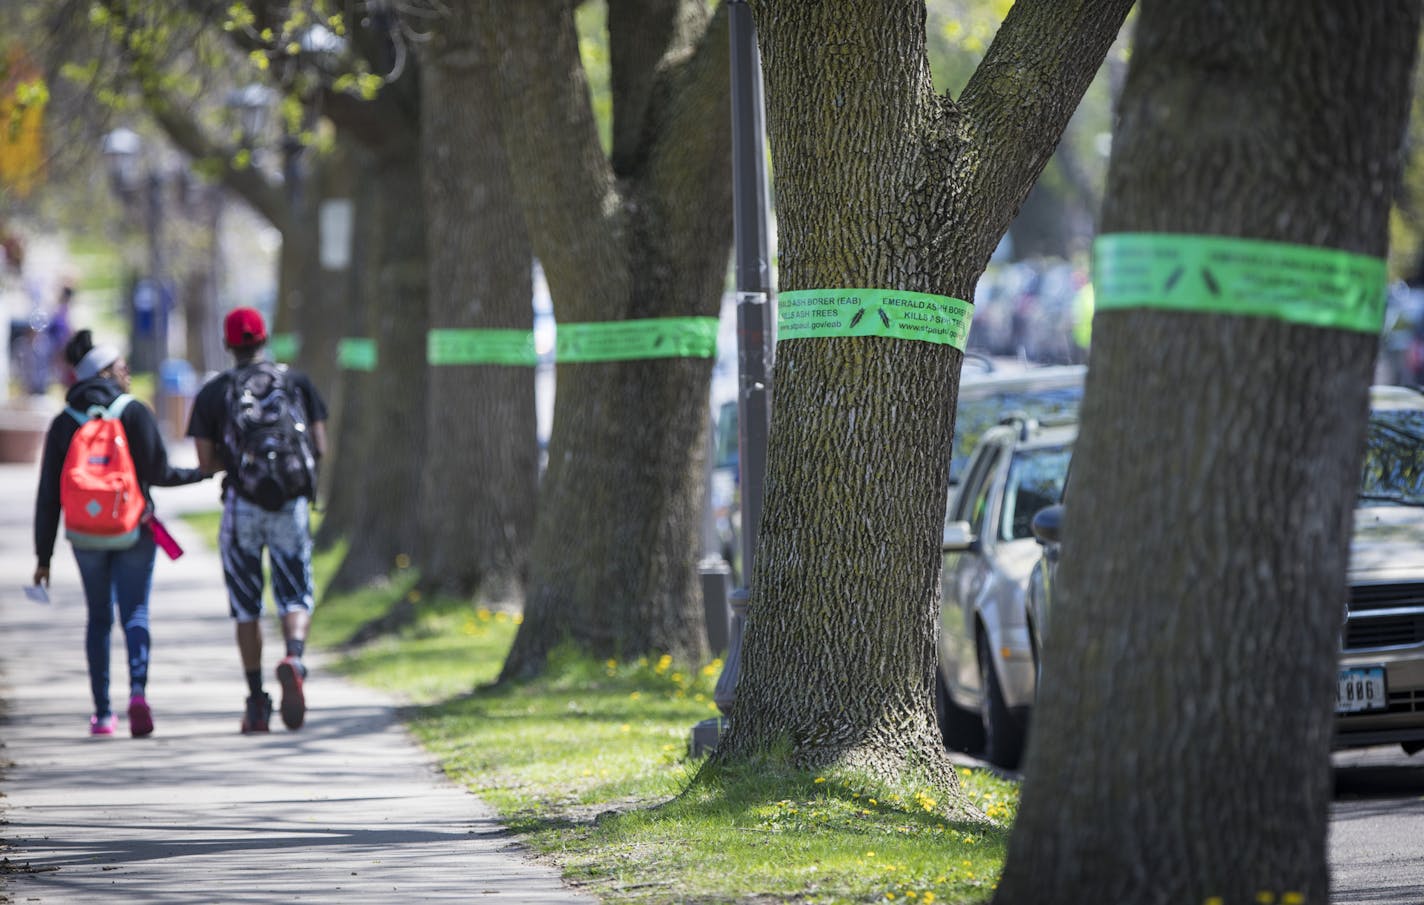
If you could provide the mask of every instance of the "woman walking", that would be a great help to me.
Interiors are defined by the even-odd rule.
[[[155,723],[145,695],[150,645],[148,602],[157,545],[149,521],[154,513],[150,487],[192,484],[205,478],[200,469],[171,468],[155,416],[147,406],[128,397],[130,378],[127,362],[115,347],[93,344],[91,330],[81,330],[65,345],[64,356],[74,369],[76,382],[66,396],[68,408],[54,419],[46,436],[36,503],[34,528],[37,563],[33,582],[47,586],[61,513],[63,473],[71,444],[83,424],[93,416],[116,417],[124,430],[115,444],[128,448],[143,501],[137,532],[98,540],[77,533],[75,524],[67,524],[87,603],[86,653],[94,708],[90,721],[91,735],[113,735],[118,725],[109,701],[110,641],[116,605],[127,646],[130,693],[127,715],[132,736],[151,735]]]

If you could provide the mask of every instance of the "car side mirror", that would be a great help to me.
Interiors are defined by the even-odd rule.
[[[1063,512],[1063,504],[1056,504],[1044,508],[1037,511],[1032,518],[1030,528],[1037,541],[1042,544],[1056,544],[1060,542],[1061,536],[1061,523]]]
[[[975,550],[978,546],[978,538],[973,532],[969,523],[965,521],[954,521],[945,523],[943,537],[943,552],[963,553]]]

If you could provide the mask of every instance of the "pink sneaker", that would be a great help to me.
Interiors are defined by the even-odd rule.
[[[136,738],[150,735],[154,729],[154,724],[150,707],[147,703],[144,695],[140,694],[131,697],[129,702],[128,713],[131,735]]]
[[[117,716],[111,713],[101,718],[97,715],[91,716],[90,723],[90,734],[94,736],[109,736],[115,733],[117,726]]]

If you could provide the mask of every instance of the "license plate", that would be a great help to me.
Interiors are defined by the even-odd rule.
[[[1338,676],[1336,713],[1353,713],[1388,709],[1388,705],[1384,667],[1341,668]]]

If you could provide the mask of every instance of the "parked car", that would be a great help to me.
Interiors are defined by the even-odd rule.
[[[1347,596],[1340,639],[1334,747],[1343,748],[1399,743],[1410,755],[1424,749],[1424,393],[1415,387],[1373,386],[1369,427],[1354,521]],[[1053,587],[1060,558],[1062,503],[1048,507],[1033,517],[1032,530],[1042,545],[1041,560],[1034,565],[1029,584],[1029,621],[1040,639],[1051,626]]]
[[[983,432],[950,505],[944,530],[937,711],[947,745],[958,750],[982,750],[987,760],[1012,769],[1021,758],[1037,682],[1037,650],[1026,607],[1026,585],[1040,550],[1030,528],[1033,515],[1061,498],[1077,428],[1074,420],[1040,420],[1019,415]]]

